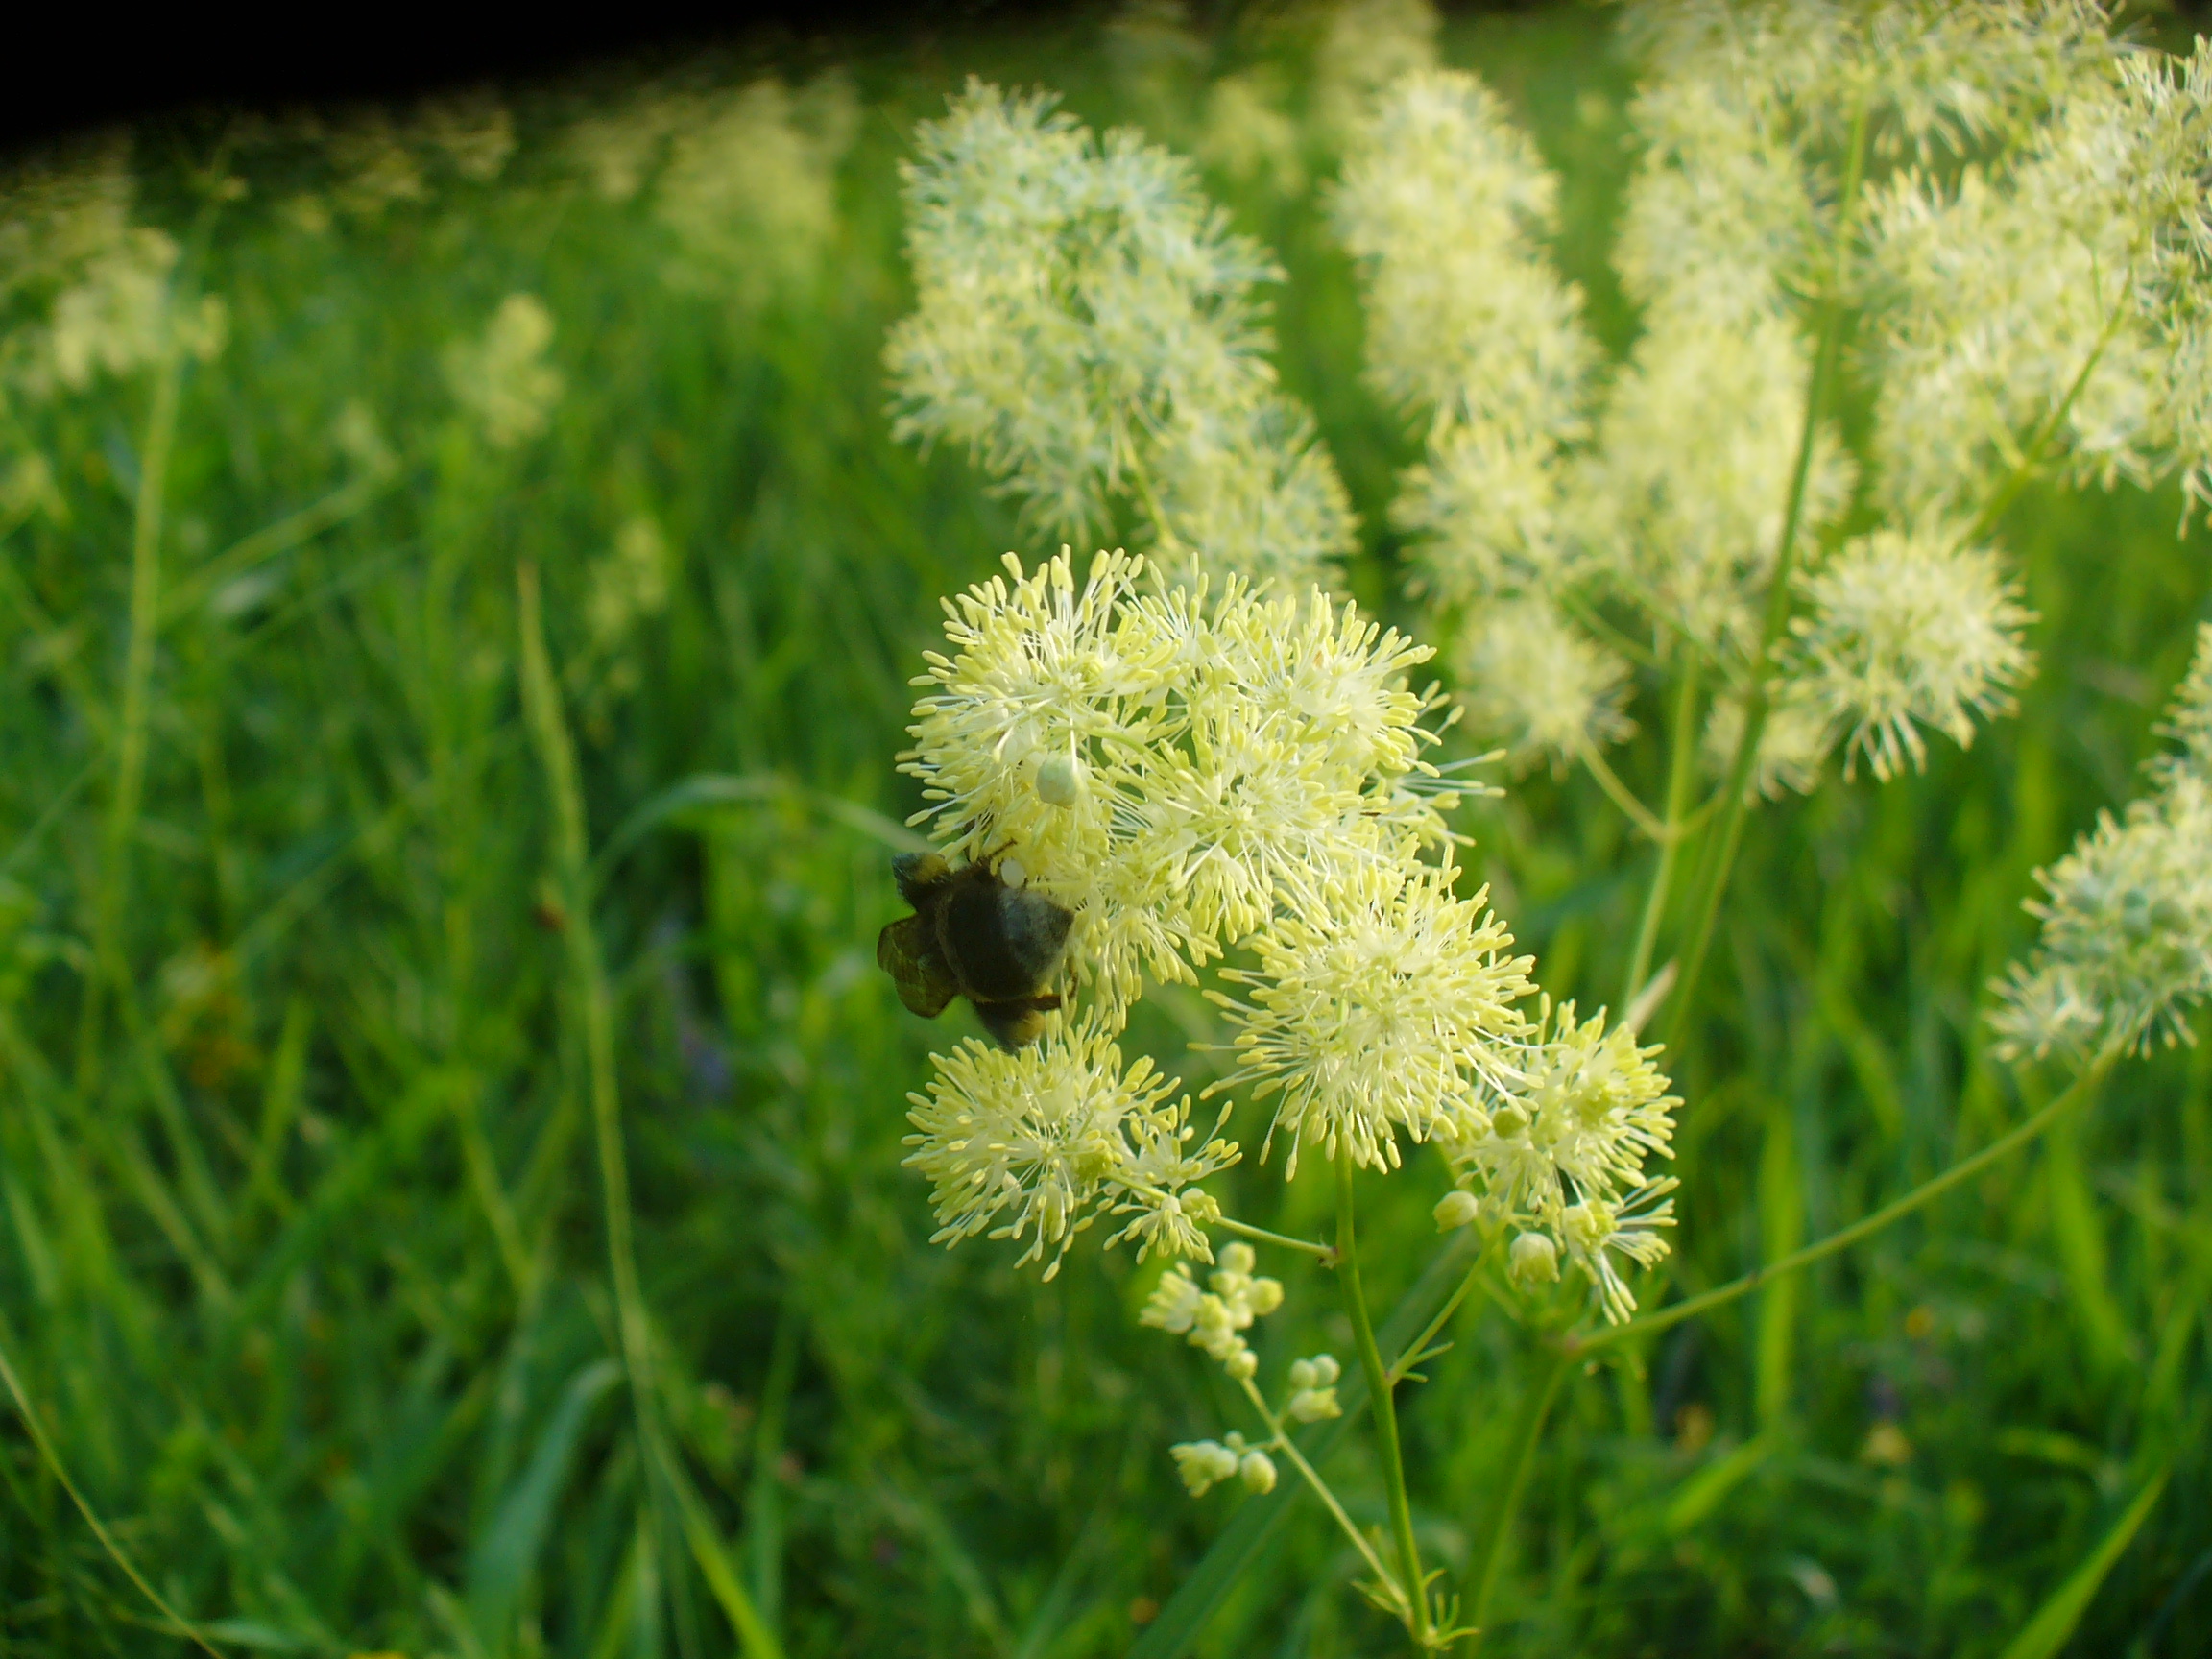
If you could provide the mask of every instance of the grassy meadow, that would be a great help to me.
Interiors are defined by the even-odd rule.
[[[0,1655],[196,1652],[163,1603],[225,1654],[695,1658],[737,1652],[730,1585],[789,1655],[1346,1655],[1402,1650],[1348,1586],[1358,1563],[1307,1503],[1198,1621],[1177,1598],[1244,1496],[1186,1497],[1166,1448],[1238,1418],[1219,1369],[1135,1321],[1158,1268],[1085,1243],[1049,1284],[990,1240],[933,1248],[926,1186],[901,1165],[906,1094],[973,1015],[915,1020],[873,961],[917,791],[893,767],[941,595],[1046,552],[963,455],[893,442],[878,353],[909,301],[896,170],[912,130],[971,75],[1056,88],[1094,126],[1129,122],[1203,160],[1208,187],[1287,271],[1273,301],[1283,381],[1314,410],[1365,527],[1351,590],[1418,634],[1384,509],[1419,441],[1361,385],[1358,298],[1315,194],[1333,165],[1317,25],[1131,14],[772,49],[391,110],[151,123],[100,153],[133,182],[130,221],[164,233],[171,347],[9,395],[0,409]],[[1529,1477],[1485,1654],[2000,1654],[2159,1479],[2164,1486],[2089,1596],[2068,1653],[2175,1656],[2212,1650],[2212,1046],[2122,1067],[2089,1115],[1868,1244],[1569,1378]],[[1830,782],[1753,816],[1696,1029],[1670,1064],[1682,1095],[1674,1285],[1691,1293],[1835,1229],[1994,1138],[2060,1081],[1988,1058],[1983,989],[2032,937],[2031,873],[2136,789],[2156,717],[2212,605],[2212,532],[2181,521],[2178,490],[2029,491],[2001,526],[2039,621],[2020,712],[1895,784]],[[1561,260],[1616,353],[1636,328],[1606,265],[1633,76],[1605,13],[1572,7],[1447,18],[1441,56],[1489,78],[1564,177]],[[1539,774],[1464,810],[1470,855],[1554,996],[1616,1001],[1649,856],[1587,777]],[[1518,1328],[1476,1297],[1403,1409],[1422,1537],[1454,1562],[1495,1503],[1525,1370]],[[1364,1186],[1374,1298],[1386,1310],[1436,1256],[1435,1179]],[[1166,991],[1145,999],[1129,1042],[1196,1087],[1218,1073],[1208,1005]],[[1329,1215],[1328,1176],[1250,1159],[1227,1178],[1242,1214],[1298,1233]],[[1321,1269],[1277,1260],[1290,1298],[1266,1334],[1268,1359],[1347,1340]],[[1236,71],[1281,89],[1285,132],[1241,148],[1208,85]],[[57,282],[0,229],[0,327],[37,329]],[[1656,733],[1618,761],[1648,799],[1660,790]],[[1341,1489],[1362,1522],[1383,1502],[1348,1455]],[[652,1399],[629,1398],[624,1354],[648,1356]]]

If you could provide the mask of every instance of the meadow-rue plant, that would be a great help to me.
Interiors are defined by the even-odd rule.
[[[913,1095],[910,1163],[932,1181],[943,1243],[982,1234],[1019,1241],[1054,1275],[1074,1236],[1103,1216],[1131,1217],[1110,1240],[1219,1263],[1203,1289],[1179,1260],[1159,1282],[1141,1318],[1201,1348],[1245,1389],[1280,1450],[1286,1431],[1254,1385],[1260,1360],[1243,1334],[1284,1300],[1243,1238],[1214,1251],[1210,1230],[1274,1238],[1231,1216],[1200,1183],[1240,1156],[1220,1128],[1195,1152],[1189,1107],[1142,1058],[1125,1070],[1116,1042],[1146,980],[1193,982],[1215,964],[1235,1068],[1205,1093],[1243,1092],[1274,1108],[1262,1157],[1281,1133],[1286,1178],[1309,1142],[1338,1168],[1339,1243],[1276,1239],[1333,1261],[1347,1286],[1396,1508],[1406,1502],[1387,1386],[1358,1288],[1350,1192],[1353,1169],[1398,1170],[1407,1145],[1438,1142],[1463,1189],[1454,1218],[1520,1232],[1515,1277],[1532,1283],[1530,1236],[1575,1271],[1604,1319],[1626,1320],[1636,1303],[1622,1267],[1649,1267],[1664,1254],[1671,1181],[1646,1179],[1646,1157],[1667,1151],[1675,1098],[1632,1034],[1544,1000],[1530,1019],[1531,967],[1481,890],[1463,900],[1444,808],[1464,790],[1422,755],[1439,740],[1438,699],[1406,678],[1430,653],[1314,589],[1300,600],[1230,579],[1148,590],[1142,558],[1101,552],[1080,589],[1066,552],[1031,573],[1011,554],[1004,574],[946,604],[949,654],[931,653],[902,767],[924,782],[924,823],[947,854],[1070,914],[1061,975],[1073,994],[1034,1041],[998,1049],[971,1038],[938,1060],[926,1094]],[[1448,1600],[1430,1596],[1407,1522],[1371,1593],[1424,1642],[1455,1628]],[[1335,1366],[1313,1361],[1296,1376],[1285,1410],[1303,1423],[1333,1412]],[[1193,1494],[1229,1478],[1226,1443],[1202,1441],[1174,1449]],[[1238,1464],[1254,1492],[1273,1486],[1273,1464]],[[1341,1515],[1325,1482],[1301,1461],[1300,1475]]]
[[[1832,756],[1885,781],[1927,766],[1930,731],[1966,748],[2032,674],[2035,615],[1994,536],[2001,514],[2032,478],[2201,480],[2207,47],[2183,63],[2126,45],[2092,0],[2013,7],[1691,2],[1642,7],[1630,30],[1647,70],[1629,113],[1639,149],[1614,258],[1643,325],[1623,363],[1607,368],[1577,288],[1552,267],[1559,184],[1503,100],[1475,76],[1416,61],[1358,98],[1327,216],[1360,275],[1368,382],[1421,436],[1390,514],[1411,540],[1408,587],[1450,638],[1456,700],[1407,679],[1431,653],[1331,600],[1291,469],[1246,471],[1219,516],[1190,511],[1187,469],[1219,480],[1198,430],[1234,431],[1270,397],[1249,291],[1271,268],[1202,205],[1179,163],[1124,132],[1097,144],[1049,106],[976,84],[921,133],[907,186],[919,304],[889,348],[902,434],[963,440],[1040,524],[1084,531],[1131,497],[1156,557],[1101,553],[1079,589],[1068,553],[947,603],[949,653],[931,655],[902,767],[922,781],[934,841],[1070,916],[1069,943],[1044,1041],[1002,1054],[971,1041],[947,1058],[913,1116],[947,1240],[992,1229],[1058,1269],[1072,1233],[1106,1213],[1173,1261],[1140,1315],[1220,1363],[1263,1426],[1170,1449],[1194,1497],[1235,1479],[1263,1495],[1286,1456],[1368,1565],[1367,1596],[1431,1650],[1481,1623],[1513,1496],[1466,1563],[1464,1601],[1433,1587],[1412,1526],[1392,1400],[1459,1299],[1386,1366],[1362,1293],[1353,1172],[1394,1170],[1433,1142],[1453,1182],[1433,1207],[1440,1232],[1476,1231],[1469,1276],[1539,1330],[1553,1358],[1516,1431],[1529,1446],[1568,1360],[1746,1293],[1757,1276],[1639,1317],[1637,1278],[1668,1256],[1677,1096],[1638,1030],[1668,998],[1683,1030],[1749,803],[1816,788]],[[2212,991],[2212,917],[2199,867],[2212,839],[2212,630],[2145,799],[2042,875],[2043,942],[2001,988],[2000,1052],[2075,1057],[2075,1086],[1984,1151],[1779,1267],[1817,1259],[1919,1207],[2037,1132]],[[1513,768],[1584,766],[1657,851],[1618,1016],[1544,996],[1484,886],[1464,898],[1451,779],[1427,754],[1460,712]],[[1337,1239],[1329,1245],[1247,1225],[1199,1184],[1237,1159],[1228,1108],[1204,1150],[1126,1173],[1194,1135],[1166,1085],[1111,1046],[1148,981],[1201,983],[1230,1031],[1225,1072],[1202,1092],[1267,1105],[1287,1177],[1311,1146],[1336,1167]],[[1338,1411],[1333,1358],[1298,1359],[1273,1405],[1250,1332],[1286,1300],[1248,1241],[1307,1253],[1337,1275],[1360,1360],[1390,1529],[1369,1539],[1289,1435]],[[1653,683],[1667,685],[1668,799],[1647,807],[1606,762]],[[1705,833],[1678,958],[1655,974],[1681,843]],[[1317,459],[1300,417],[1279,454]],[[1847,431],[1846,383],[1872,413]],[[1208,138],[1225,168],[1261,166]]]
[[[479,337],[452,342],[445,357],[448,383],[456,401],[475,420],[486,443],[495,449],[514,449],[543,432],[565,386],[560,371],[545,359],[557,326],[548,306],[534,294],[517,293],[505,297]]]
[[[1278,389],[1253,289],[1281,276],[1270,257],[1204,199],[1190,163],[1121,129],[1098,140],[1039,94],[1018,95],[974,82],[942,120],[922,124],[907,177],[907,241],[919,306],[894,329],[886,350],[902,434],[967,446],[1042,529],[1073,539],[1108,526],[1118,501],[1135,504],[1162,573],[1230,572],[1313,582],[1351,545],[1354,524],[1342,487],[1306,410]]]
[[[2104,0],[1679,0],[1438,15],[1428,0],[1137,1],[1033,37],[952,19],[914,43],[693,54],[677,70],[267,116],[204,108],[8,156],[0,171],[0,1620],[11,1651],[276,1648],[478,1655],[1480,1651],[2008,1650],[2203,1649],[2212,1162],[2212,644],[2201,503],[2212,500],[2212,47]]]
[[[2035,875],[2044,894],[2027,904],[2042,925],[2036,948],[1998,985],[2002,1004],[1992,1017],[2001,1054],[2015,1059],[2059,1052],[2082,1065],[2106,1052],[2146,1049],[2154,1042],[2195,1041],[2186,1015],[2212,994],[2212,624],[2204,624],[2190,669],[2162,729],[2179,744],[2152,761],[2152,791],[2117,817],[2106,812],[2063,859]]]

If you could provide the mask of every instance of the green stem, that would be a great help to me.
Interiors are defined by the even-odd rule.
[[[1223,1214],[1213,1223],[1223,1230],[1257,1242],[1262,1242],[1313,1255],[1326,1266],[1334,1266],[1337,1259],[1337,1249],[1334,1246],[1277,1233],[1238,1221]]]
[[[1484,1523],[1469,1558],[1463,1588],[1463,1600],[1471,1628],[1470,1650],[1479,1643],[1503,1558],[1503,1543],[1510,1531],[1526,1484],[1542,1429],[1572,1357],[1564,1346],[1547,1344],[1546,1361],[1526,1386],[1513,1428],[1504,1485]]]
[[[1673,839],[1670,830],[1623,783],[1593,744],[1585,740],[1578,746],[1577,755],[1603,791],[1646,837],[1663,845]]]
[[[1632,1335],[1654,1334],[1749,1294],[1767,1281],[1809,1265],[1851,1246],[1928,1204],[2036,1138],[2059,1118],[2091,1097],[2118,1057],[2111,1051],[2100,1056],[2054,1099],[2005,1135],[1879,1211],[1821,1239],[1729,1283],[1618,1326],[1568,1339],[1571,1352],[1584,1355]]]
[[[1670,731],[1670,762],[1665,827],[1667,833],[1658,840],[1659,857],[1646,900],[1620,1003],[1624,1015],[1647,983],[1674,871],[1694,781],[1695,746],[1693,733],[1701,665],[1695,653],[1685,652]]]
[[[1402,1580],[1410,1606],[1407,1624],[1416,1641],[1426,1645],[1429,1629],[1426,1588],[1413,1531],[1406,1485],[1390,1380],[1380,1354],[1361,1286],[1357,1247],[1354,1190],[1355,1165],[1349,1140],[1340,1140],[1337,1157],[1337,1272],[1361,1363],[1367,1378],[1391,1521],[1400,1558]]]
[[[80,1093],[87,1095],[99,1070],[103,980],[112,975],[119,983],[128,971],[121,959],[121,926],[130,878],[130,851],[142,796],[147,754],[151,676],[160,617],[160,545],[166,480],[177,420],[181,375],[180,355],[172,340],[159,360],[139,468],[132,541],[132,577],[114,783],[104,831],[94,919],[94,967],[85,981],[80,1014],[77,1069]]]
[[[1407,1344],[1389,1367],[1387,1374],[1393,1385],[1407,1377],[1413,1366],[1429,1356],[1430,1347],[1468,1295],[1479,1282],[1479,1276],[1489,1262],[1492,1248],[1486,1247],[1477,1257],[1448,1300],[1420,1334]]]
[[[613,1000],[589,907],[588,834],[575,754],[542,633],[538,572],[525,561],[517,569],[523,696],[527,720],[540,754],[555,813],[554,859],[565,908],[563,929],[583,1023],[609,1261],[624,1370],[652,1498],[656,1550],[680,1529],[693,1538],[695,1555],[703,1518],[692,1511],[661,1420],[652,1364],[650,1328],[637,1267],[614,1056]],[[722,1582],[709,1567],[710,1588],[724,1601],[747,1649],[758,1659],[773,1659],[779,1648],[739,1584]]]
[[[1823,301],[1815,352],[1758,649],[1752,663],[1752,686],[1725,787],[1720,830],[1699,865],[1691,941],[1674,993],[1668,1047],[1678,1049],[1716,924],[1719,905],[1741,841],[1750,780],[1770,706],[1775,652],[1787,628],[1806,491],[1822,411],[1834,376],[1842,328],[1844,275],[1864,158],[1867,117],[1863,103],[1854,116],[1837,214],[1833,270]]]
[[[1372,1546],[1349,1517],[1332,1490],[1299,1450],[1278,1417],[1270,1409],[1255,1384],[1249,1378],[1240,1380],[1241,1385],[1271,1435],[1270,1447],[1281,1450],[1290,1460],[1308,1485],[1323,1503],[1377,1577],[1380,1583],[1405,1605],[1410,1606],[1400,1585],[1376,1553]]]
[[[1183,544],[1170,526],[1165,509],[1159,498],[1148,471],[1132,445],[1126,464],[1126,473],[1136,490],[1140,502],[1154,527],[1156,547],[1171,552],[1181,549]]]
[[[2063,397],[2035,430],[2011,471],[1991,495],[1961,540],[1971,543],[1988,534],[2028,483],[2032,480],[2052,439],[2082,390],[2123,318],[2116,306]]]

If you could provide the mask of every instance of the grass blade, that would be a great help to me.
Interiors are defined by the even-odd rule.
[[[601,1358],[584,1367],[570,1381],[524,1471],[509,1492],[470,1556],[468,1575],[468,1595],[471,1620],[480,1638],[495,1652],[505,1649],[506,1628],[527,1574],[539,1554],[577,1443],[594,1407],[621,1378],[621,1365],[612,1358]]]
[[[2053,1659],[2068,1641],[2112,1566],[2122,1554],[2164,1489],[2170,1471],[2162,1469],[2148,1481],[2142,1491],[2084,1561],[2042,1605],[2004,1651],[2002,1659]]]

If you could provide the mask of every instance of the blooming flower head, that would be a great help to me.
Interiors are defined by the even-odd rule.
[[[1147,973],[1162,981],[1190,980],[1196,968],[1266,923],[1293,875],[1395,858],[1403,843],[1442,840],[1442,822],[1423,783],[1441,782],[1420,755],[1435,734],[1419,723],[1434,701],[1408,688],[1405,675],[1430,653],[1321,595],[1272,596],[1232,581],[1215,599],[1205,585],[1141,596],[1142,559],[1102,554],[1079,590],[1066,553],[1029,575],[1009,556],[1009,575],[974,588],[947,612],[951,657],[932,654],[902,767],[922,780],[937,833],[952,854],[1012,859],[1024,881],[1078,913],[1070,957],[1102,1022],[1118,1028]]]
[[[1640,1047],[1625,1027],[1608,1029],[1604,1012],[1580,1021],[1572,1002],[1554,1006],[1546,998],[1527,1043],[1515,1094],[1488,1112],[1455,1121],[1445,1147],[1472,1202],[1438,1206],[1440,1223],[1477,1221],[1521,1229],[1510,1250],[1512,1272],[1525,1283],[1554,1279],[1561,1254],[1587,1273],[1609,1317],[1623,1318],[1626,1293],[1603,1254],[1609,1248],[1647,1265],[1666,1249],[1653,1229],[1671,1225],[1671,1204],[1657,1202],[1673,1183],[1647,1175],[1647,1159],[1671,1156],[1672,1108],[1679,1104],[1653,1063],[1658,1049]]]
[[[1785,678],[1776,682],[1770,694],[1772,699],[1746,783],[1747,798],[1779,799],[1786,793],[1810,794],[1818,785],[1825,764],[1837,742],[1833,720],[1805,682]],[[1730,772],[1744,725],[1745,709],[1742,697],[1724,694],[1714,700],[1699,747],[1706,769],[1717,778],[1725,778]]]
[[[1273,1127],[1291,1141],[1286,1172],[1294,1172],[1299,1147],[1310,1136],[1332,1159],[1343,1148],[1361,1166],[1396,1167],[1400,1130],[1418,1142],[1471,1117],[1477,1095],[1503,1092],[1516,1082],[1517,1040],[1526,1022],[1514,1005],[1532,989],[1527,976],[1532,959],[1509,955],[1513,937],[1487,908],[1487,889],[1465,901],[1453,894],[1454,867],[1376,865],[1319,878],[1294,891],[1286,915],[1253,941],[1256,968],[1223,971],[1223,978],[1248,988],[1248,1001],[1214,993],[1238,1030],[1233,1046],[1242,1066],[1228,1082],[1251,1082],[1256,1099],[1278,1095]]]
[[[916,130],[918,158],[904,169],[918,309],[895,328],[886,349],[902,436],[963,443],[1040,525],[1072,536],[1104,526],[1117,500],[1129,500],[1148,522],[1164,569],[1209,567],[1315,580],[1351,545],[1353,521],[1345,494],[1305,412],[1277,390],[1253,290],[1279,275],[1271,259],[1205,199],[1190,163],[1122,129],[1096,139],[1042,95],[1017,96],[974,81],[943,118]]]
[[[1188,1101],[1169,1103],[1175,1082],[1156,1077],[1146,1057],[1123,1070],[1118,1049],[1096,1030],[1050,1031],[1036,1045],[1010,1053],[971,1039],[940,1057],[926,1094],[910,1094],[913,1150],[904,1161],[931,1181],[940,1243],[986,1234],[1028,1243],[1022,1262],[1050,1258],[1046,1277],[1052,1277],[1073,1238],[1103,1215],[1136,1214],[1119,1235],[1139,1238],[1142,1255],[1155,1249],[1210,1259],[1211,1250],[1196,1224],[1217,1214],[1202,1192],[1180,1198],[1181,1190],[1236,1161],[1236,1145],[1214,1139],[1192,1152]]]
[[[1126,1217],[1118,1236],[1171,1254],[1207,1257],[1204,1231],[1220,1214],[1195,1183],[1236,1156],[1218,1138],[1193,1152],[1187,1118],[1142,1062],[1124,1072],[1112,1042],[1149,976],[1183,981],[1226,950],[1249,950],[1253,965],[1224,971],[1251,998],[1228,1003],[1238,1028],[1239,1081],[1259,1082],[1296,1151],[1309,1132],[1378,1167],[1397,1163],[1396,1134],[1423,1140],[1480,1093],[1511,1088],[1529,965],[1480,897],[1456,899],[1455,867],[1422,862],[1422,849],[1449,843],[1437,798],[1455,788],[1423,758],[1437,699],[1407,680],[1429,651],[1319,593],[1281,595],[1240,582],[1143,591],[1142,560],[1102,553],[1079,589],[1066,554],[1030,573],[1009,555],[1007,572],[947,605],[950,655],[931,654],[902,767],[923,781],[927,805],[918,816],[955,857],[990,861],[1001,881],[1047,896],[1074,914],[1066,953],[1080,1022],[1051,1029],[1041,1046],[1007,1056],[970,1043],[946,1059],[915,1111],[914,1164],[935,1182],[942,1238],[1030,1236],[1030,1257],[1052,1256],[1099,1214]],[[1237,1298],[1220,1284],[1210,1301],[1182,1308],[1175,1279],[1164,1282],[1155,1322],[1184,1319],[1234,1358]]]
[[[2016,1059],[2056,1050],[2077,1057],[2190,1038],[2185,1014],[2212,994],[2212,775],[2201,739],[2212,727],[2212,626],[2206,626],[2165,729],[2182,744],[2152,762],[2153,790],[2116,818],[2107,812],[2056,864],[2036,873],[2044,895],[2027,906],[2042,923],[2037,946],[1996,988],[2002,1003],[1992,1018],[2001,1056]]]
[[[678,252],[665,273],[675,287],[729,295],[745,307],[757,308],[779,291],[791,291],[813,277],[837,228],[835,171],[858,125],[858,103],[848,81],[832,73],[795,92],[771,76],[735,89],[685,96],[664,95],[660,116],[668,130],[667,157],[654,191],[655,217],[672,233]]]
[[[1588,1199],[1568,1207],[1560,1216],[1559,1237],[1567,1257],[1589,1278],[1605,1317],[1617,1324],[1632,1316],[1637,1303],[1622,1275],[1617,1257],[1645,1269],[1654,1265],[1667,1255],[1668,1245],[1662,1231],[1674,1225],[1672,1197],[1664,1196],[1675,1184],[1670,1177],[1642,1190],[1627,1205],[1600,1199]]]
[[[1562,433],[1577,427],[1579,384],[1595,365],[1596,347],[1580,325],[1581,294],[1555,275],[1538,248],[1555,229],[1557,179],[1543,165],[1532,141],[1506,118],[1499,99],[1474,76],[1446,69],[1410,73],[1392,84],[1360,129],[1330,204],[1337,236],[1363,267],[1371,322],[1366,349],[1368,375],[1390,399],[1435,421],[1494,421],[1506,430]]]
[[[1567,621],[1547,597],[1527,597],[1495,602],[1473,611],[1464,624],[1455,661],[1475,733],[1501,740],[1512,764],[1523,771],[1547,761],[1557,776],[1586,752],[1624,740],[1635,729],[1623,710],[1629,676],[1628,664]]]
[[[2032,659],[2019,635],[2032,619],[1989,549],[1963,545],[1953,529],[1934,525],[1912,534],[1887,529],[1852,540],[1831,560],[1801,578],[1810,613],[1793,620],[1798,661],[1793,678],[1839,729],[1848,728],[1845,771],[1862,753],[1885,781],[1909,762],[1917,770],[1925,761],[1919,726],[1933,727],[1965,747],[1973,740],[1973,718],[2010,708],[2010,689],[2026,675]]]
[[[445,365],[449,385],[457,401],[477,420],[486,441],[495,448],[512,449],[543,432],[565,386],[560,371],[544,360],[555,331],[554,317],[541,300],[526,292],[507,295],[479,338],[454,342],[447,349]]]

